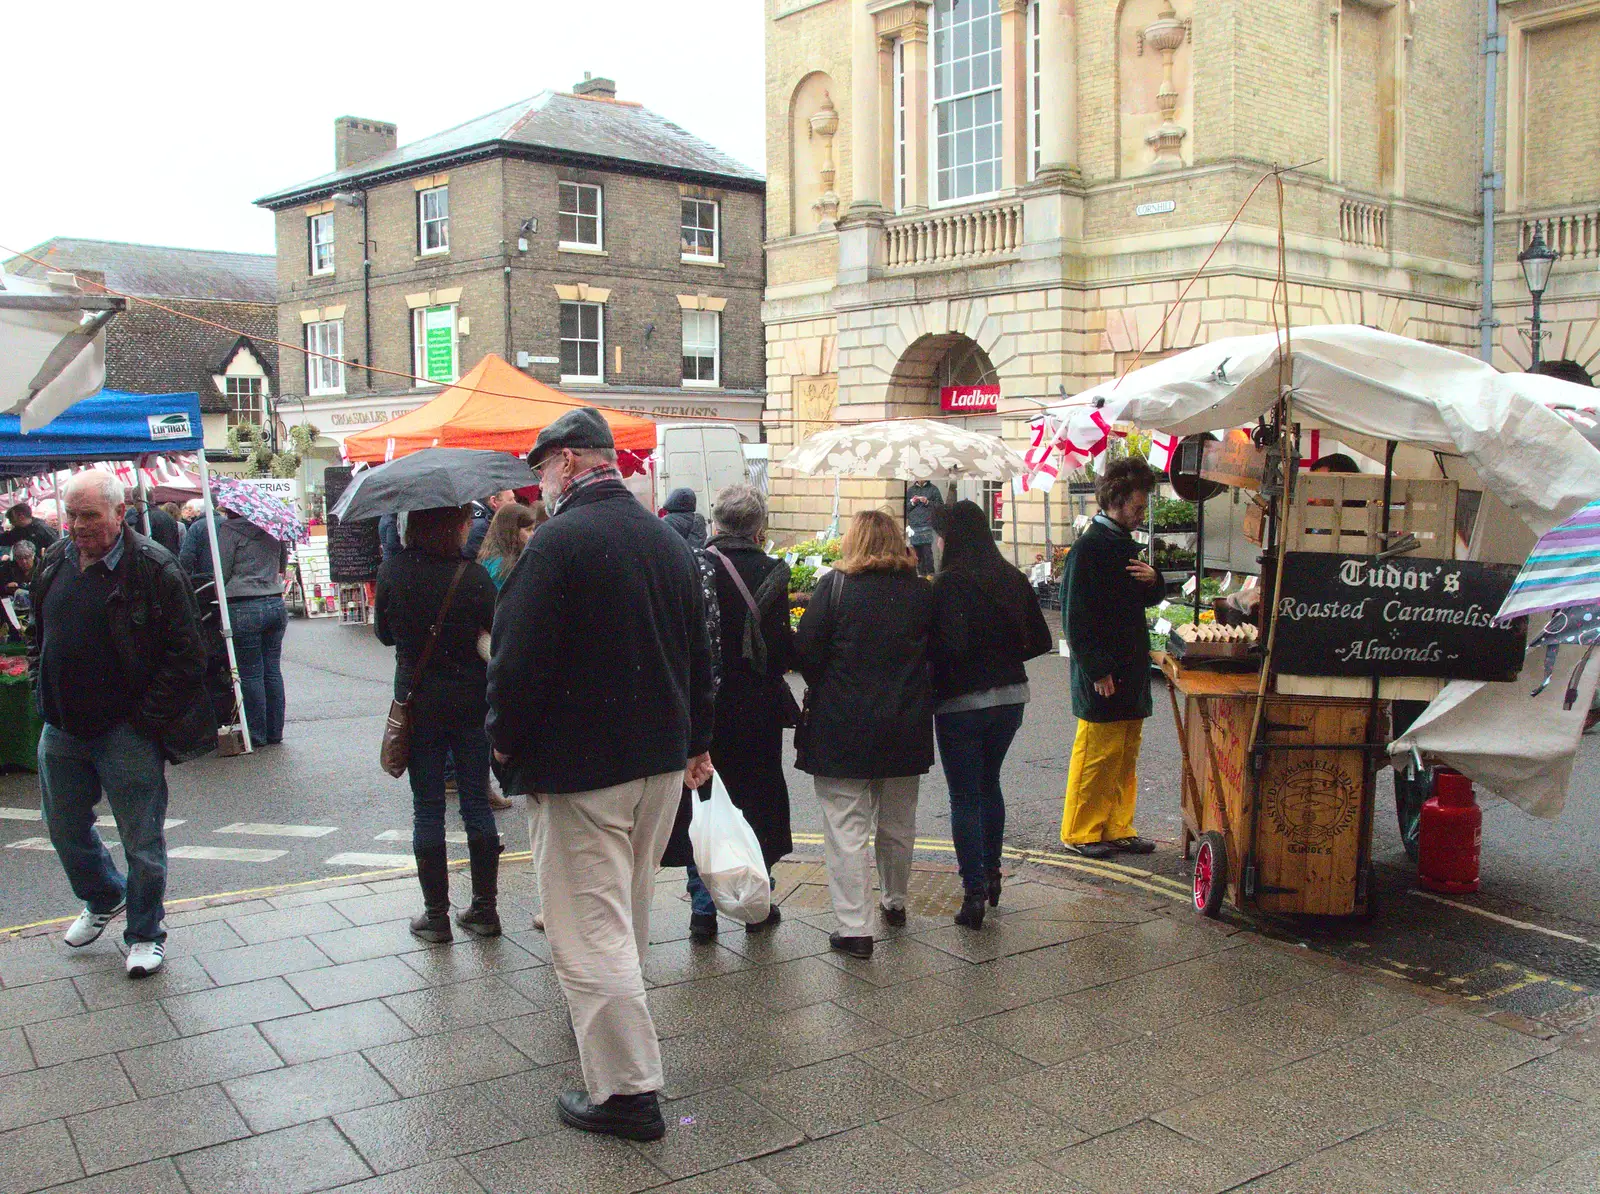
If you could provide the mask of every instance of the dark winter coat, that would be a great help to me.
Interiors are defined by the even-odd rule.
[[[413,724],[419,728],[457,728],[482,725],[487,711],[486,665],[477,648],[478,637],[493,625],[496,591],[486,571],[478,563],[468,562],[445,620],[437,645],[412,698]],[[460,561],[409,547],[382,564],[377,579],[375,630],[380,642],[397,648],[393,698],[403,701],[412,690],[415,669]]]
[[[182,529],[175,518],[159,506],[151,502],[148,508],[150,527],[149,537],[165,548],[175,556],[179,554],[182,544]],[[141,514],[130,505],[125,515],[125,522],[129,529],[140,531],[143,520]]]
[[[908,571],[863,573],[847,576],[835,570],[818,583],[797,629],[795,645],[809,690],[807,723],[799,737],[805,748],[798,750],[797,767],[812,774],[834,778],[871,779],[919,775],[930,769],[934,760],[933,697],[928,658],[935,616],[932,585]]]
[[[109,613],[113,642],[125,675],[138,691],[129,694],[138,711],[130,723],[135,731],[157,740],[168,762],[182,763],[216,750],[217,726],[205,687],[207,652],[200,628],[198,608],[190,582],[174,556],[152,540],[124,528],[122,555],[115,570]],[[45,598],[63,563],[70,540],[61,539],[43,554],[30,590],[33,614],[27,633],[30,680],[38,691],[41,647],[46,633]]]
[[[792,851],[789,799],[782,760],[784,722],[787,705],[782,687],[794,657],[787,596],[789,566],[768,556],[752,542],[721,535],[709,543],[730,561],[754,597],[767,584],[776,595],[763,605],[760,623],[766,664],[759,672],[744,654],[745,630],[749,617],[748,606],[723,566],[716,559],[716,599],[720,612],[721,680],[715,703],[715,727],[711,748],[712,762],[736,807],[741,810],[757,836],[768,867]],[[694,795],[686,792],[662,866],[683,866],[693,860],[687,833]]]
[[[471,504],[471,517],[467,538],[461,553],[463,559],[476,560],[493,518],[493,512],[485,502],[476,501]]]
[[[1070,670],[1073,712],[1080,719],[1093,722],[1112,722],[1142,719],[1151,716],[1149,639],[1144,610],[1163,599],[1164,587],[1158,575],[1154,584],[1141,584],[1125,570],[1128,563],[1138,557],[1141,547],[1127,531],[1100,514],[1076,543],[1067,557],[1064,585],[1063,622],[1071,656]],[[1116,680],[1112,697],[1101,697],[1093,683],[1109,674]]]
[[[1000,574],[1014,580],[1015,598],[1006,610],[966,572],[953,570],[938,573],[933,580],[936,627],[931,654],[934,695],[938,702],[973,693],[1027,682],[1025,661],[1053,650],[1054,639],[1024,574],[1008,567]],[[1022,621],[1011,611],[1022,610]]]
[[[705,518],[696,512],[697,499],[693,491],[686,487],[679,487],[670,493],[664,507],[663,520],[692,547],[700,548],[705,546],[707,539],[707,524]]]
[[[918,481],[907,486],[904,501],[904,512],[905,522],[913,545],[931,545],[934,541],[933,516],[935,508],[944,505],[944,499],[937,485],[928,481]]]
[[[617,480],[596,482],[577,491],[529,542],[502,590],[496,612],[489,678],[489,731],[494,747],[512,760],[503,773],[513,792],[584,792],[675,771],[711,746],[714,691],[698,570],[689,548]]]

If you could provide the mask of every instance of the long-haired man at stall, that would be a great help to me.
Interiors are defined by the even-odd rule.
[[[1063,620],[1069,647],[1073,711],[1077,721],[1060,837],[1067,849],[1091,858],[1107,858],[1118,852],[1148,854],[1154,844],[1136,835],[1133,824],[1137,792],[1136,771],[1143,722],[1152,712],[1149,672],[1149,641],[1144,609],[1162,600],[1163,586],[1159,573],[1139,557],[1141,549],[1131,532],[1144,522],[1156,476],[1142,458],[1129,457],[1111,463],[1101,478],[1096,493],[1101,509],[1067,557]]]

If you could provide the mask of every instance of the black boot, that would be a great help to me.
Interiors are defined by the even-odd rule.
[[[987,898],[990,906],[998,906],[1002,889],[1002,873],[996,868],[989,871],[987,881]]]
[[[981,928],[986,911],[985,892],[966,892],[960,911],[955,916],[954,920],[956,924],[975,929]]]
[[[497,910],[497,880],[500,855],[504,847],[498,836],[490,837],[469,837],[468,842],[473,899],[469,908],[457,914],[456,924],[478,937],[495,937],[501,935],[502,929]]]
[[[410,932],[421,940],[437,943],[448,942],[453,939],[449,914],[448,869],[446,847],[442,842],[439,846],[414,848],[419,884],[422,890],[425,910],[423,914],[410,921]]]

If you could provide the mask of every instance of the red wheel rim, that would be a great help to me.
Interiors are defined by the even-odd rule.
[[[1193,896],[1195,908],[1203,910],[1207,903],[1213,880],[1213,852],[1209,842],[1202,842],[1197,852],[1193,881]]]

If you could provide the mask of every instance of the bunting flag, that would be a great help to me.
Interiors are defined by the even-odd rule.
[[[1152,445],[1149,464],[1158,471],[1170,473],[1179,443],[1178,437],[1158,432],[1153,432],[1151,438]]]

